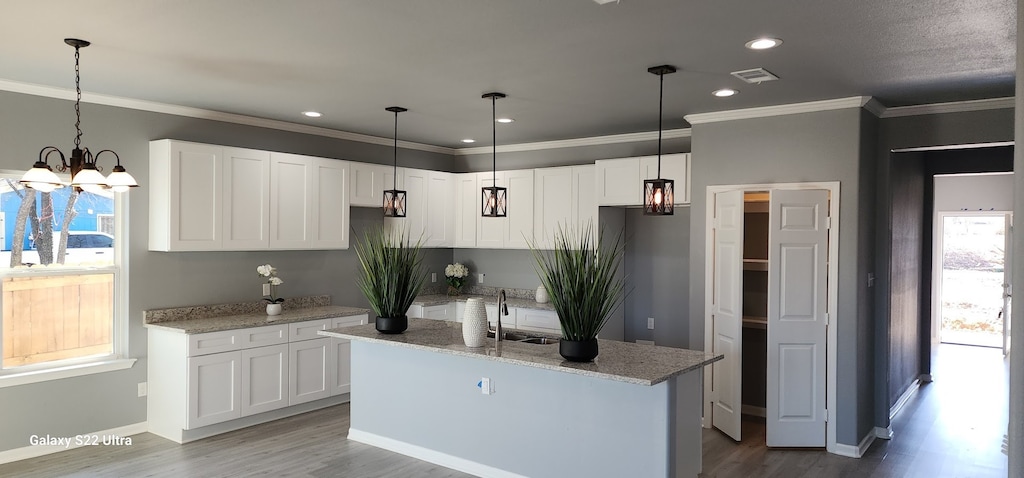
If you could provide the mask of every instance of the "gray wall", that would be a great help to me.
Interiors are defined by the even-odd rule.
[[[663,217],[644,216],[641,209],[626,209],[626,235],[625,271],[630,291],[625,300],[625,340],[631,342],[638,339],[654,340],[657,345],[685,347],[691,342],[689,337],[690,317],[687,313],[689,307],[690,233],[690,207],[677,207],[673,216]],[[655,317],[655,330],[648,330],[647,317]]]
[[[142,185],[129,195],[129,356],[140,359],[131,369],[0,389],[0,409],[5,410],[0,438],[0,451],[28,446],[29,435],[72,436],[146,421],[146,398],[137,398],[137,383],[147,381],[146,332],[142,325],[142,310],[155,308],[259,300],[261,292],[254,267],[267,262],[277,266],[285,283],[280,290],[284,296],[330,294],[335,304],[366,306],[366,301],[354,286],[353,275],[357,266],[354,250],[336,251],[227,252],[223,253],[165,253],[148,251],[148,141],[166,138],[240,146],[370,162],[390,162],[393,153],[391,148],[260,128],[89,104],[82,105],[83,145],[95,150],[107,148],[117,151],[125,167]],[[72,102],[0,91],[0,141],[5,153],[0,159],[0,169],[28,169],[43,146],[54,145],[69,151],[74,137]],[[450,159],[444,155],[404,150],[398,155],[403,166],[449,170]],[[352,208],[353,227],[358,228],[380,221],[375,209]],[[452,258],[450,248],[428,252],[426,262],[437,272]],[[109,168],[113,165],[102,161],[100,167]]]
[[[690,325],[690,348],[704,349],[704,310],[706,246],[706,187],[713,185],[822,181],[841,181],[840,214],[838,316],[832,320],[839,336],[837,374],[845,378],[837,383],[837,442],[856,446],[871,428],[871,409],[862,404],[872,402],[871,383],[863,383],[863,378],[872,376],[870,357],[864,350],[869,346],[861,335],[871,324],[862,324],[869,316],[861,302],[859,288],[867,283],[859,279],[869,272],[860,270],[858,255],[865,252],[871,244],[859,244],[861,204],[859,193],[862,170],[862,111],[858,108],[693,125],[690,255]]]

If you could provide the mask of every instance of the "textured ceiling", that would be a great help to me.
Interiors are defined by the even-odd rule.
[[[512,125],[498,125],[499,145],[656,130],[659,84],[646,68],[661,64],[675,64],[681,71],[665,77],[665,129],[683,127],[686,114],[865,95],[891,106],[1013,96],[1016,3],[1012,0],[739,1],[623,0],[601,6],[591,0],[290,0],[91,0],[10,0],[3,2],[0,27],[0,79],[73,89],[73,50],[61,40],[74,36],[94,43],[82,51],[82,84],[84,91],[281,120],[390,138],[394,119],[384,108],[395,104],[411,110],[400,116],[400,139],[449,147],[465,147],[460,138],[477,138],[476,146],[490,145],[490,103],[479,96],[487,91],[502,91],[509,97],[497,103],[498,115],[516,118]],[[728,75],[730,71],[764,67],[783,79],[750,86]],[[753,52],[742,45],[759,35],[783,38],[781,48]],[[742,91],[732,98],[714,98],[710,92],[725,86]],[[319,120],[304,118],[298,112],[311,109],[325,113]]]

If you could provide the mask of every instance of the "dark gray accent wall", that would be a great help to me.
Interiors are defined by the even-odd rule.
[[[635,142],[601,145],[559,148],[542,150],[498,153],[496,157],[497,170],[511,170],[586,164],[590,164],[599,159],[622,158],[657,154],[658,148],[657,141]],[[473,155],[455,156],[453,166],[459,172],[491,171],[493,159],[491,153]],[[690,152],[690,137],[664,140],[662,147],[662,154],[683,153]]]
[[[689,255],[690,239],[690,207],[677,207],[673,216],[660,217],[643,215],[642,209],[625,209],[626,240],[625,270],[629,292],[624,302],[625,318],[625,340],[630,342],[638,340],[654,340],[657,345],[677,347],[686,347],[690,344],[689,329],[691,318],[688,312],[689,305],[690,259]],[[648,330],[647,317],[655,317],[655,330]]]
[[[924,159],[921,153],[895,154],[891,167],[891,178],[901,186],[893,191],[891,209],[893,220],[891,231],[892,254],[888,273],[890,285],[889,344],[889,387],[887,404],[890,408],[918,377],[921,369],[919,353],[921,338],[919,318],[923,305],[920,301],[922,289],[925,285],[921,283],[923,260],[924,214]]]
[[[137,397],[137,383],[147,381],[147,336],[141,320],[143,309],[259,300],[261,292],[254,267],[267,262],[276,266],[285,282],[279,291],[286,296],[330,294],[335,305],[368,306],[353,282],[357,264],[355,250],[329,251],[224,252],[165,253],[148,251],[149,140],[169,138],[379,163],[391,162],[392,148],[268,129],[97,105],[82,105],[83,145],[95,150],[114,149],[120,156],[123,164],[142,186],[129,194],[129,333],[128,356],[139,359],[132,369],[0,389],[0,409],[17,412],[4,414],[0,451],[26,447],[30,435],[71,436],[105,430],[146,421],[146,399]],[[42,146],[55,145],[67,152],[72,147],[74,112],[72,102],[0,91],[0,140],[5,152],[0,158],[0,169],[24,170],[32,166]],[[398,158],[403,166],[449,170],[449,156],[402,150]],[[382,221],[376,209],[352,208],[352,226],[357,230]],[[451,260],[451,249],[428,250],[425,260],[429,267],[438,272]],[[100,162],[100,167],[111,168],[111,163]]]
[[[866,270],[860,270],[859,254],[867,254],[871,244],[860,244],[862,222],[858,216],[872,211],[861,211],[862,203],[859,196],[863,159],[861,134],[863,117],[860,108],[847,109],[702,124],[693,126],[690,274],[690,348],[703,349],[705,316],[705,263],[709,251],[705,242],[707,214],[706,186],[716,185],[821,181],[837,181],[841,183],[840,212],[838,316],[831,321],[839,334],[837,372],[844,379],[837,382],[837,442],[856,446],[870,430],[871,408],[863,405],[872,401],[872,383],[862,381],[873,374],[864,332],[871,329],[870,318],[859,289],[866,286]]]

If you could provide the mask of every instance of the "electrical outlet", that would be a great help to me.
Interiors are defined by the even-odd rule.
[[[432,272],[431,275],[431,281],[432,283],[436,283],[437,281],[437,276],[436,272]]]
[[[138,390],[138,397],[144,397],[148,395],[148,382],[142,382],[137,384]]]
[[[484,282],[484,278],[485,274],[483,273],[478,273],[478,284],[483,284]]]
[[[490,379],[484,376],[478,384],[478,385],[481,390],[482,394],[489,395],[493,393],[492,383]]]
[[[653,317],[649,317],[647,321],[647,328],[652,331],[655,327],[655,320]]]

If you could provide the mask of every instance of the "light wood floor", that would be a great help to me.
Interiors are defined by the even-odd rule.
[[[897,436],[891,441],[877,440],[862,459],[845,458],[819,450],[767,449],[764,445],[764,423],[744,421],[744,441],[738,444],[716,430],[704,430],[703,477],[925,477],[929,478],[1006,476],[1006,456],[1000,451],[1007,423],[1007,365],[998,349],[942,345],[934,363],[936,381],[924,386],[892,423]],[[181,477],[188,476],[221,477],[262,475],[308,477],[467,477],[462,473],[358,443],[346,440],[350,408],[345,404],[181,445],[147,433],[133,436],[133,446],[86,447],[0,466],[0,477],[123,476]]]

